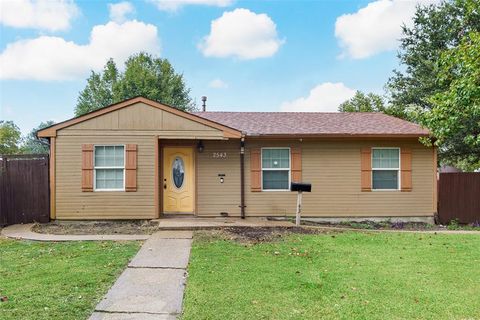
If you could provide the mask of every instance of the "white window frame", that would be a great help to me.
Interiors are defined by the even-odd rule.
[[[260,163],[261,161],[261,177],[262,191],[273,192],[279,191],[280,192],[290,191],[291,177],[291,148],[289,147],[262,147],[261,150]],[[272,150],[274,149],[279,149],[283,150],[287,149],[288,150],[289,158],[289,165],[287,170],[287,168],[263,168],[263,150]],[[286,171],[288,170],[288,188],[286,189],[264,189],[263,184],[263,174],[264,170],[267,171]]]
[[[125,171],[126,151],[126,145],[124,144],[97,144],[99,145],[94,145],[93,158],[93,166],[94,178],[93,176],[94,182],[94,191],[97,192],[106,192],[104,191],[111,192],[124,192],[125,190],[125,175],[126,169]],[[95,161],[96,157],[95,156],[96,147],[123,147],[124,149],[124,162],[123,166],[107,166],[97,167]],[[123,187],[120,189],[115,189],[107,188],[103,189],[97,188],[96,183],[96,175],[97,169],[123,169]]]
[[[380,191],[378,192],[387,191],[399,191],[401,187],[401,148],[399,147],[372,147],[371,150],[372,150],[371,155],[371,170],[372,172],[371,177],[371,181],[372,191]],[[398,168],[374,168],[373,165],[373,150],[377,150],[375,149],[382,149],[380,150],[390,149],[394,149],[398,150],[399,158]],[[395,189],[374,189],[373,186],[373,171],[397,171],[397,188]]]

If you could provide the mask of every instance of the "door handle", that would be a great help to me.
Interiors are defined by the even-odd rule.
[[[163,188],[166,189],[167,189],[167,185],[166,180],[165,178],[164,181]]]

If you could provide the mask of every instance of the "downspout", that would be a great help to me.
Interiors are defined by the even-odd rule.
[[[245,170],[244,166],[245,164],[244,158],[245,154],[245,138],[243,134],[240,143],[240,194],[241,192],[240,197],[241,218],[245,220],[245,206],[246,208],[245,201],[245,176],[244,178]]]

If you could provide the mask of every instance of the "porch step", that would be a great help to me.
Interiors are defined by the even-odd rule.
[[[183,217],[181,218],[164,218],[156,219],[155,222],[158,222],[159,229],[166,230],[190,230],[211,229],[215,229],[229,227],[296,227],[293,223],[286,221],[272,221],[265,218],[248,218],[244,219],[236,218],[223,218],[219,217],[215,218],[201,218],[195,217],[187,219]]]

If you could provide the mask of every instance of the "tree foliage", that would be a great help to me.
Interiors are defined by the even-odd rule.
[[[21,148],[22,153],[33,154],[41,154],[49,152],[49,148],[48,141],[43,138],[37,138],[37,131],[55,124],[55,122],[50,120],[51,121],[41,122],[39,126],[31,130],[29,134],[25,137],[24,142]]]
[[[479,73],[479,61],[478,32],[480,32],[480,0],[452,0],[426,6],[418,6],[411,27],[403,26],[403,34],[400,40],[400,50],[398,54],[401,69],[395,70],[385,86],[387,103],[378,97],[357,93],[355,97],[341,105],[339,111],[379,111],[422,124],[430,130],[435,137],[439,152],[440,161],[467,169],[478,168],[480,164],[479,131],[480,126],[478,105],[480,81]],[[424,139],[425,144],[432,143]]]
[[[86,87],[80,92],[75,110],[75,115],[78,116],[121,101],[137,96],[141,96],[173,106],[179,109],[188,111],[194,108],[193,102],[189,95],[190,89],[186,86],[183,75],[176,73],[173,67],[168,60],[155,57],[146,53],[140,53],[130,57],[125,63],[125,72],[120,72],[112,58],[107,62],[102,72],[98,73],[93,71],[87,81]]]
[[[431,105],[430,111],[419,111],[418,118],[421,123],[430,129],[433,134],[437,139],[435,143],[439,146],[445,161],[452,163],[460,163],[466,169],[473,169],[480,168],[480,32],[472,32],[464,37],[460,45],[443,52],[439,60],[437,70],[439,87],[445,87],[444,91],[439,91],[431,96],[428,101]]]
[[[0,121],[0,154],[14,154],[19,153],[20,149],[20,144],[22,140],[21,138],[21,134],[20,130],[17,125],[15,125],[13,121]]]
[[[398,54],[401,70],[394,70],[394,74],[388,81],[386,88],[390,98],[390,103],[396,108],[401,108],[407,111],[411,108],[426,110],[432,109],[431,96],[448,88],[448,81],[437,82],[440,71],[437,67],[437,62],[444,51],[458,46],[462,40],[463,36],[473,31],[480,31],[480,2],[476,0],[455,0],[433,5],[417,7],[412,27],[403,26],[403,35],[400,40],[400,50]]]
[[[379,112],[398,117],[402,118],[406,118],[406,114],[404,109],[395,107],[391,105],[387,104],[382,96],[374,93],[370,93],[366,94],[360,91],[357,91],[354,96],[350,99],[344,102],[339,106],[338,111],[343,112]]]
[[[343,112],[384,112],[385,108],[385,102],[381,96],[373,93],[366,94],[360,91],[357,91],[354,96],[350,99],[344,102],[339,106],[338,111]]]

